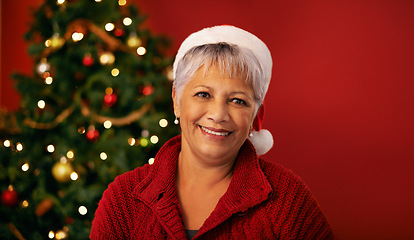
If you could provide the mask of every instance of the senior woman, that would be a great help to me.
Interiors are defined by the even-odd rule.
[[[272,146],[273,140],[270,133],[260,129],[263,116],[262,104],[270,82],[272,67],[272,60],[269,50],[262,41],[250,33],[232,26],[217,26],[204,29],[189,36],[182,44],[175,59],[173,93],[174,111],[182,131],[181,135],[170,140],[160,149],[153,164],[139,167],[116,178],[104,193],[96,212],[90,235],[91,239],[333,239],[333,233],[331,227],[319,208],[311,193],[302,181],[288,170],[278,165],[258,158]]]

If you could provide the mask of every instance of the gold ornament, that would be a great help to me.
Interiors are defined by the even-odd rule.
[[[70,163],[57,162],[53,167],[52,169],[52,173],[55,179],[60,182],[65,183],[70,181],[71,180],[70,176],[73,171],[72,167],[70,164]]]

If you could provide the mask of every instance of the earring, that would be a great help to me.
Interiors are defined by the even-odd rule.
[[[249,137],[253,137],[253,134],[250,130]]]
[[[174,124],[178,125],[179,123],[179,118],[176,117],[174,121]]]

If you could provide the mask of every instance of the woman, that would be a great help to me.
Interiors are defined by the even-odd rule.
[[[189,36],[182,44],[175,59],[173,92],[174,112],[181,126],[182,134],[172,139],[162,147],[156,157],[153,165],[146,165],[117,177],[105,192],[96,212],[90,237],[97,239],[333,239],[332,230],[309,190],[300,179],[281,166],[264,161],[257,156],[269,150],[273,143],[271,135],[260,127],[263,116],[262,104],[270,82],[272,67],[272,60],[269,50],[263,42],[252,34],[232,26],[218,26],[201,30]]]

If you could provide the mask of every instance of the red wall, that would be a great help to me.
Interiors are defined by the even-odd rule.
[[[267,98],[267,113],[264,125],[273,133],[277,144],[265,157],[292,169],[307,182],[335,229],[340,239],[414,239],[414,173],[414,96],[412,92],[414,88],[414,2],[410,0],[355,0],[341,1],[321,0],[307,1],[253,0],[168,1],[135,0],[149,16],[148,25],[157,33],[163,33],[173,38],[173,53],[187,35],[206,26],[218,24],[232,24],[253,32],[269,45],[274,61],[273,78]],[[11,69],[32,71],[21,37],[26,30],[24,22],[28,20],[26,7],[40,1],[18,1],[19,6],[11,1],[3,1],[2,18],[2,72],[1,105],[14,108],[15,93],[11,94],[8,76]]]

